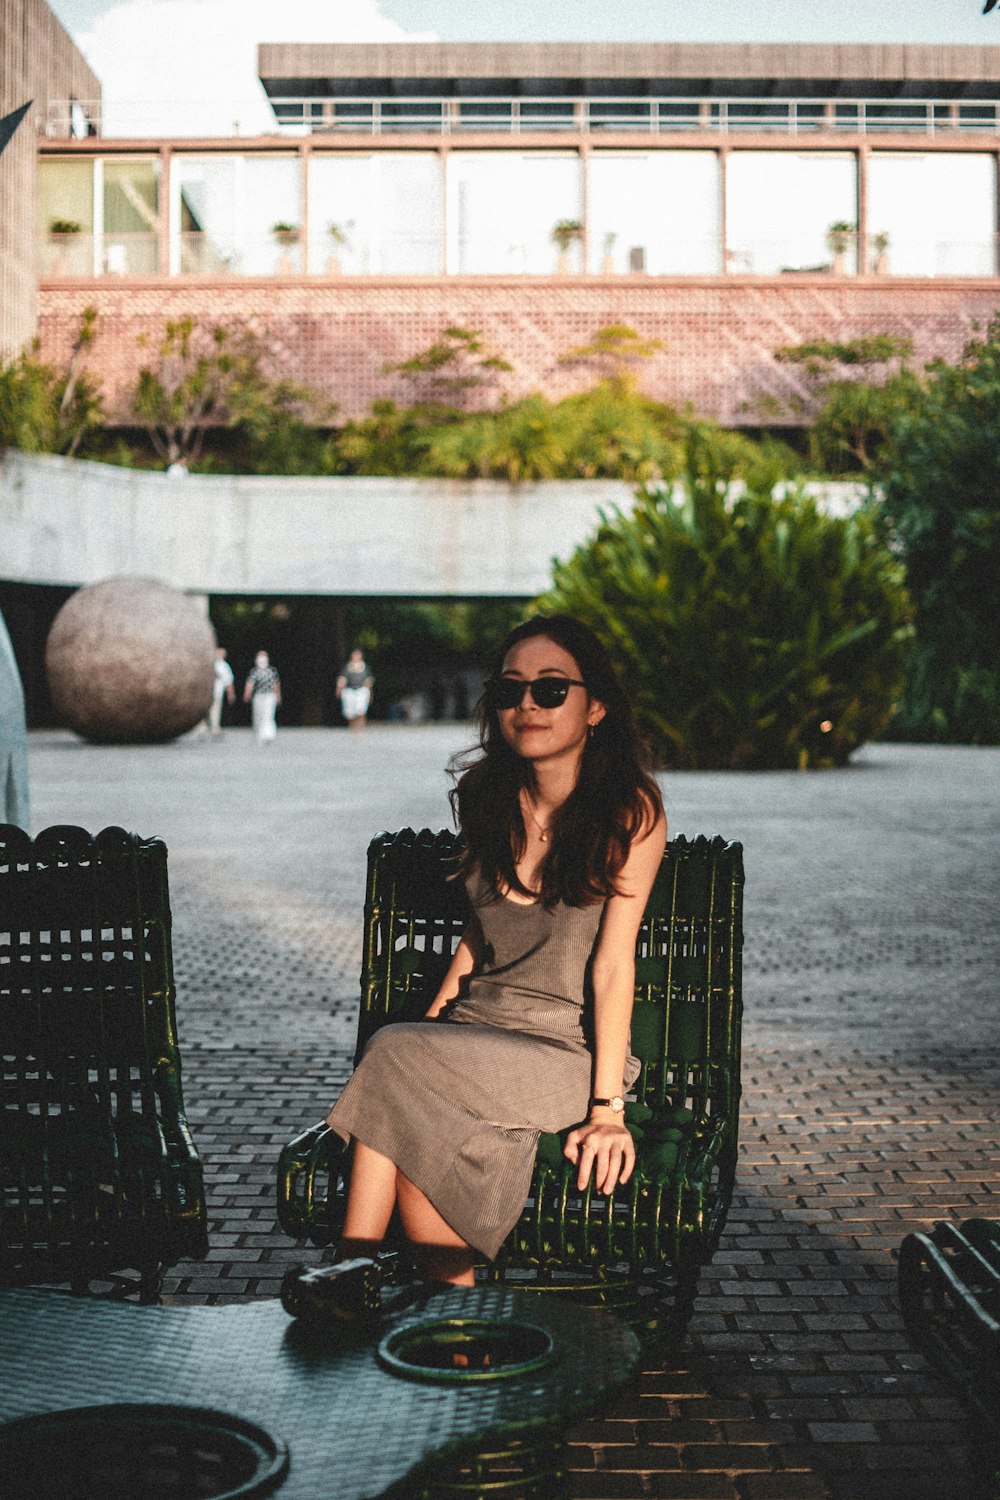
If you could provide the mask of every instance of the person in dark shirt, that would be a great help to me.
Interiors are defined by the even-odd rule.
[[[259,651],[255,658],[255,664],[248,675],[244,689],[243,702],[251,704],[253,730],[257,742],[261,744],[276,739],[276,711],[281,701],[281,690],[279,674],[271,664],[267,651]]]
[[[373,679],[360,648],[355,647],[352,651],[337,680],[336,691],[344,718],[352,731],[359,732],[364,729],[368,710],[370,706]]]

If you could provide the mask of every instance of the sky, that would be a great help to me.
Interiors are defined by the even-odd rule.
[[[116,134],[257,133],[273,119],[256,76],[256,45],[265,41],[550,40],[965,43],[1000,46],[1000,6],[984,16],[984,0],[615,0],[374,0],[49,0],[51,7],[79,44],[103,84],[106,132]]]

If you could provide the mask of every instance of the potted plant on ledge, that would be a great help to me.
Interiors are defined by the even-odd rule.
[[[553,226],[551,237],[558,249],[559,253],[557,270],[561,274],[567,274],[570,269],[570,249],[573,244],[580,241],[582,237],[583,227],[581,221],[573,219],[561,219]]]
[[[872,255],[872,272],[877,275],[884,275],[889,273],[888,250],[890,239],[888,232],[882,231],[873,235],[870,240]]]
[[[326,273],[333,275],[339,275],[342,270],[340,252],[350,244],[350,231],[353,226],[353,220],[343,225],[335,222],[328,223],[327,234],[331,247],[326,259]]]
[[[827,230],[827,246],[833,258],[832,270],[835,275],[845,274],[847,252],[856,235],[856,225],[848,221],[834,221]]]
[[[278,274],[292,274],[297,269],[296,260],[292,253],[294,249],[298,244],[300,236],[299,226],[285,221],[279,221],[271,226],[271,232],[281,251],[277,267]]]
[[[48,230],[50,242],[54,250],[53,264],[51,274],[56,275],[68,274],[71,270],[72,251],[76,238],[83,232],[83,225],[78,221],[59,218],[54,218],[50,221]]]

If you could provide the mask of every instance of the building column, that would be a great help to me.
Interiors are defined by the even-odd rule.
[[[591,148],[590,142],[580,139],[577,149],[580,183],[581,236],[580,243],[582,273],[587,274],[590,268],[590,186],[589,179]]]
[[[160,275],[166,276],[170,275],[170,213],[171,191],[172,147],[169,143],[163,143],[160,148],[160,169],[158,213],[158,270]]]
[[[300,172],[300,274],[309,274],[309,240],[310,228],[309,191],[309,173],[312,151],[312,141],[308,137],[299,142],[298,153]]]
[[[856,180],[857,238],[856,242],[857,256],[857,275],[868,276],[870,269],[870,260],[869,247],[870,240],[868,172],[869,164],[869,144],[865,142],[858,146],[855,152]]]
[[[450,146],[443,140],[437,148],[439,161],[440,199],[441,205],[439,243],[439,274],[443,276],[448,275],[448,166]]]
[[[728,145],[723,144],[718,147],[719,171],[719,272],[724,275],[729,273],[728,225],[727,204],[727,170],[729,151]]]

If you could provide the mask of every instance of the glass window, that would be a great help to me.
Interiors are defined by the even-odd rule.
[[[657,275],[715,273],[721,269],[719,165],[715,151],[671,151],[625,152],[595,151],[589,161],[589,224],[588,245],[589,271],[607,274],[645,271]]]
[[[314,154],[310,168],[310,224],[309,271],[320,274],[439,274],[441,270],[441,226],[442,200],[440,160],[435,152],[351,154]]]
[[[110,274],[151,274],[157,272],[159,259],[159,159],[105,159],[102,164],[103,244],[101,248],[104,270]]]
[[[730,272],[769,275],[798,270],[856,271],[857,261],[856,235],[857,209],[856,161],[853,153],[734,151],[728,156],[726,195],[727,217],[726,267]]]
[[[580,240],[571,227],[582,221],[581,168],[576,154],[456,151],[449,155],[447,170],[448,230],[447,267],[452,274],[550,274],[559,269],[573,271],[581,269]],[[563,245],[552,234],[561,224]]]
[[[996,181],[993,158],[985,153],[874,153],[869,158],[869,217],[871,269],[904,275],[952,275],[995,276]]]
[[[174,156],[171,174],[171,268],[176,273],[294,274],[301,269],[300,221],[301,210],[300,171],[298,155],[270,156],[219,155],[195,156],[180,154]]]
[[[93,274],[94,244],[94,163],[90,160],[46,159],[39,160],[37,198],[38,214],[39,268],[42,275],[88,276]]]

